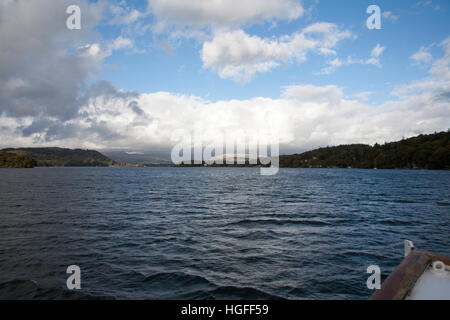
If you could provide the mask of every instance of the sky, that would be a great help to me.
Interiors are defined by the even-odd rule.
[[[324,146],[355,143],[382,143],[450,129],[450,3],[445,0],[352,1],[312,0],[140,0],[136,1],[114,0],[0,0],[0,148],[50,146],[144,152],[171,149],[176,142],[176,132],[198,130],[205,140],[216,140],[220,135],[237,136],[244,130],[255,132],[277,131],[282,153],[298,152]],[[68,30],[66,10],[72,4],[81,8],[81,29]],[[371,4],[381,8],[381,29],[368,29],[366,22],[370,15],[366,10]]]

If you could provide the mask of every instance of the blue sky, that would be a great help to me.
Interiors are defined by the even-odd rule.
[[[170,43],[171,53],[155,44],[155,36],[151,34],[131,36],[146,53],[135,53],[128,51],[115,52],[105,60],[105,65],[99,78],[107,79],[120,88],[145,92],[166,91],[198,96],[213,101],[227,99],[246,99],[259,96],[276,98],[280,96],[283,87],[298,84],[311,84],[319,86],[331,84],[337,84],[343,87],[347,95],[368,91],[374,92],[372,103],[378,103],[392,98],[390,93],[396,85],[424,77],[427,73],[426,68],[414,64],[410,57],[422,46],[437,44],[447,37],[450,30],[449,1],[417,2],[408,0],[398,1],[323,1],[304,1],[304,6],[311,9],[310,13],[292,21],[276,21],[276,26],[272,27],[273,21],[242,26],[247,33],[265,38],[279,37],[292,34],[315,22],[332,22],[352,32],[357,38],[345,40],[338,44],[336,57],[345,59],[350,56],[356,59],[366,59],[377,44],[387,47],[381,57],[381,67],[356,64],[342,67],[331,74],[317,74],[333,57],[326,57],[310,54],[307,63],[288,62],[269,72],[256,75],[250,82],[242,84],[229,79],[221,79],[215,72],[204,68],[200,55],[202,44],[194,39],[181,39]],[[382,30],[369,30],[366,26],[366,20],[369,16],[365,11],[370,4],[378,4],[383,12],[392,12],[393,18],[382,18]],[[123,28],[115,26],[103,26],[98,28],[105,38],[113,39],[124,34]],[[139,10],[144,11],[147,7],[146,1],[130,1],[129,4]],[[437,55],[441,54],[436,46],[431,46],[430,53]],[[151,15],[143,20],[150,25],[156,18]],[[161,42],[167,41],[163,36],[159,36]]]
[[[264,136],[261,132],[277,132],[282,153],[297,152],[323,146],[356,143],[374,144],[450,129],[450,4],[447,0],[345,1],[319,0],[139,0],[0,0],[0,147],[41,146],[137,151],[172,150],[179,129],[188,132],[198,130],[210,142],[225,136],[238,138],[248,133]],[[365,12],[370,5],[378,5],[381,11],[381,30],[368,30],[366,23],[370,15]],[[70,16],[66,9],[72,5],[79,5],[81,30],[68,28],[66,23]]]

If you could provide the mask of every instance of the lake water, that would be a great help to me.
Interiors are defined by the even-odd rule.
[[[448,254],[450,241],[450,171],[434,171],[307,169],[282,169],[277,176],[260,176],[258,169],[246,168],[37,168],[33,169],[0,169],[0,284],[16,280],[26,280],[1,285],[2,293],[27,296],[32,280],[44,289],[42,297],[49,296],[65,287],[67,266],[76,264],[81,268],[82,293],[97,296],[112,296],[119,299],[245,299],[271,298],[306,299],[367,299],[372,293],[366,286],[366,268],[371,265],[380,265],[384,278],[403,260],[403,240],[409,239],[422,249]]]

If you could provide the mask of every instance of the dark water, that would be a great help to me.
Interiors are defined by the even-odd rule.
[[[410,239],[420,248],[448,254],[450,241],[450,171],[416,171],[284,169],[275,177],[261,177],[257,169],[195,168],[39,168],[29,170],[0,169],[0,283],[17,280],[0,286],[3,296],[51,298],[59,296],[68,276],[65,272],[69,265],[78,264],[82,273],[82,293],[97,296],[111,296],[121,299],[225,299],[287,298],[292,299],[367,299],[371,293],[366,287],[366,267],[379,264],[385,277],[402,261],[403,239]]]

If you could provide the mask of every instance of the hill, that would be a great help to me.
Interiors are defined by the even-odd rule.
[[[162,155],[158,154],[136,153],[130,153],[119,151],[105,151],[104,154],[111,159],[118,163],[124,163],[132,165],[143,166],[162,166],[166,165],[167,166],[172,165],[172,161],[167,159]]]
[[[12,153],[6,152],[0,152],[0,168],[32,168],[36,166],[37,164],[35,160],[25,155],[20,155]]]
[[[384,169],[450,169],[450,131],[426,135],[420,135],[415,137],[381,145],[377,144],[373,146],[359,144],[322,148],[300,154],[288,155],[280,157],[280,167],[297,168],[356,168],[369,169],[373,168]]]
[[[58,148],[21,148],[19,149],[8,149],[0,150],[4,153],[8,154],[9,159],[14,163],[15,159],[10,157],[11,154],[17,157],[25,157],[30,158],[35,161],[35,166],[44,167],[60,166],[65,167],[74,167],[97,166],[108,166],[113,165],[116,163],[97,151],[76,149],[77,150]]]

